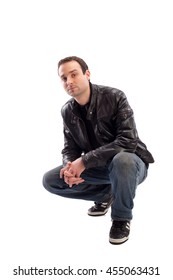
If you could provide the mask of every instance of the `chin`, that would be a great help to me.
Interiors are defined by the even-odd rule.
[[[70,91],[72,92],[68,92],[68,93],[70,96],[75,97],[79,95],[79,93],[74,91]]]

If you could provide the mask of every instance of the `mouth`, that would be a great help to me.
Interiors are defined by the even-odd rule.
[[[74,86],[70,87],[68,87],[67,90],[69,92],[73,91],[77,88]]]

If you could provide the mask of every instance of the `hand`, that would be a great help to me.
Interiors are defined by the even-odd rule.
[[[76,177],[80,177],[81,173],[85,170],[85,167],[82,159],[81,157],[77,159],[69,164],[69,169],[66,171],[68,171]]]
[[[64,180],[71,188],[73,185],[74,184],[78,184],[84,182],[84,178],[83,180],[80,176],[81,174],[85,169],[85,167],[83,163],[82,158],[78,158],[78,159],[72,162],[68,162],[66,166],[65,167],[61,169],[60,173],[60,177],[61,179],[64,175]]]
[[[64,174],[64,181],[70,186],[68,187],[72,187],[74,184],[77,185],[83,182],[85,182],[83,181],[85,180],[80,177],[76,177],[72,175],[69,171],[65,171]]]
[[[64,172],[69,170],[71,164],[70,160],[66,165],[66,166],[61,169],[60,172],[60,178],[63,178],[64,174]]]

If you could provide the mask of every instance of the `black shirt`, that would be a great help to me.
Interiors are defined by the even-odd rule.
[[[99,147],[100,146],[95,135],[94,129],[93,128],[92,121],[88,119],[87,118],[87,112],[90,104],[90,100],[87,104],[83,105],[79,105],[80,114],[83,121],[85,125],[88,136],[90,143],[92,149],[95,149]]]

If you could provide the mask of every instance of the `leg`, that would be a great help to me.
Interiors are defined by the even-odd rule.
[[[138,185],[143,182],[147,175],[147,169],[145,163],[135,154],[131,153],[121,152],[114,157],[109,166],[110,175],[110,179],[112,186],[112,192],[114,193],[115,199],[112,205],[112,211],[111,216],[113,220],[132,220],[133,199],[134,199],[137,186]]]
[[[113,221],[109,236],[109,242],[113,244],[119,244],[123,243],[128,240],[130,231],[130,221],[132,218],[133,200],[135,196],[137,185],[143,182],[147,175],[147,169],[145,163],[136,155],[132,153],[127,153],[123,152],[116,155],[113,159],[109,166],[110,174],[110,178],[112,186],[112,190],[115,196],[115,199],[112,205],[112,209],[111,216]]]
[[[85,182],[78,185],[75,185],[71,188],[65,183],[63,179],[60,178],[60,171],[62,167],[63,166],[60,166],[46,173],[43,178],[43,184],[46,189],[50,192],[61,196],[70,198],[81,199],[96,201],[106,200],[109,196],[111,191],[110,181],[109,180],[109,176],[107,168],[94,168],[86,170],[82,173],[82,177],[84,178]]]

